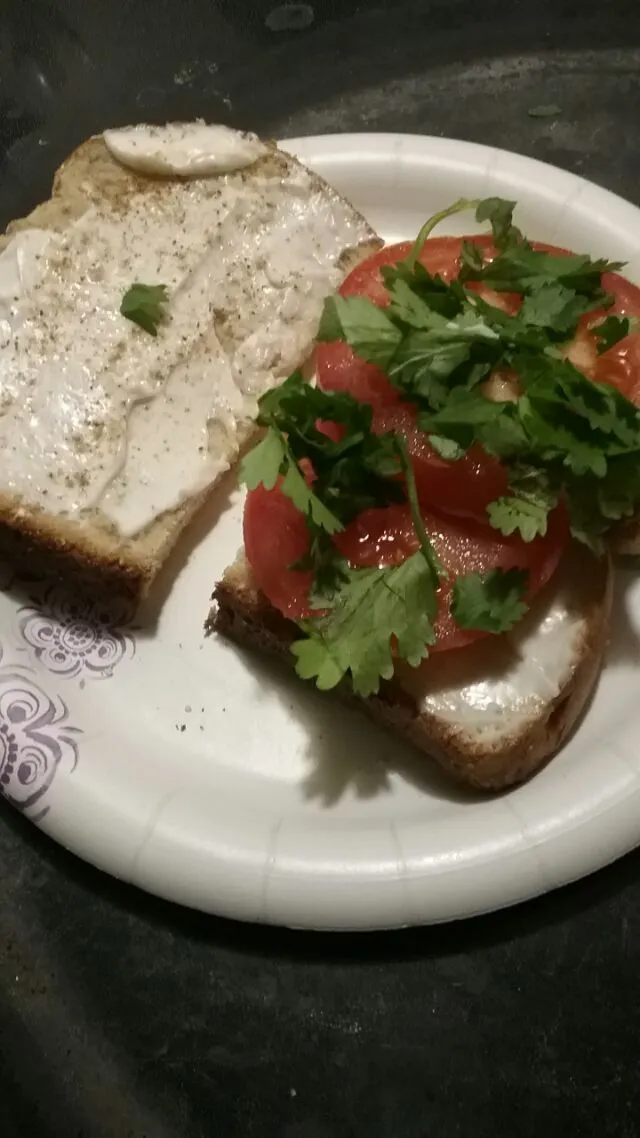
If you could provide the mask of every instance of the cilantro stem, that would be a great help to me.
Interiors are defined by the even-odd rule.
[[[445,219],[460,212],[478,208],[481,199],[469,199],[461,198],[451,206],[435,214],[425,222],[420,231],[405,262],[409,269],[413,271],[427,240],[435,228]]]
[[[437,589],[441,576],[446,576],[443,567],[428,537],[421,514],[419,504],[414,472],[405,440],[402,436],[395,436],[402,468],[406,482],[408,499],[414,528],[420,542],[421,550],[432,576],[434,587]]]

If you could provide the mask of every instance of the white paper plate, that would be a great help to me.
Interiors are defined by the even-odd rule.
[[[609,659],[596,699],[577,734],[558,758],[529,784],[500,798],[477,800],[452,789],[426,762],[365,722],[281,672],[202,633],[211,587],[240,544],[240,494],[229,486],[183,546],[166,579],[171,583],[153,631],[131,627],[131,613],[100,613],[35,580],[0,593],[0,780],[6,798],[63,845],[112,874],[180,903],[235,918],[320,928],[364,929],[449,920],[512,904],[591,872],[632,848],[640,839],[639,585],[622,575],[618,582],[615,626]],[[388,240],[415,235],[426,216],[457,198],[500,194],[520,202],[519,220],[529,236],[629,262],[629,276],[640,280],[640,210],[570,174],[506,152],[443,139],[389,135],[344,135],[296,140],[286,145],[348,196]],[[467,216],[453,219],[449,232],[469,230]]]

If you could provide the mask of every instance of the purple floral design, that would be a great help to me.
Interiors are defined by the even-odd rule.
[[[68,724],[68,710],[65,703],[58,697],[47,694],[29,677],[16,669],[5,667],[0,669],[0,793],[15,807],[38,822],[49,809],[42,801],[50,787],[59,768],[64,764],[70,770],[74,770],[78,757],[77,740],[82,731]]]
[[[133,618],[134,612],[130,603],[116,600],[108,606],[89,600],[72,596],[63,586],[54,584],[44,588],[38,599],[32,598],[33,603],[17,610],[20,633],[40,664],[52,673],[67,678],[75,677],[104,679],[112,676],[116,667],[124,660],[135,654],[135,639],[125,627]]]

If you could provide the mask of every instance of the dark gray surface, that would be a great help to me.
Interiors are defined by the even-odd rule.
[[[378,936],[328,937],[236,926],[180,911],[110,881],[66,855],[6,808],[0,811],[0,1137],[17,1138],[442,1138],[553,1134],[634,1136],[640,1131],[638,942],[640,930],[640,856],[635,855],[579,885],[513,911],[463,925]],[[583,174],[640,203],[637,127],[640,107],[640,10],[636,0],[602,3],[442,0],[365,5],[348,0],[293,6],[225,0],[95,0],[85,7],[70,0],[5,0],[0,8],[0,222],[25,211],[48,192],[53,169],[90,131],[130,120],[205,116],[279,135],[361,129],[429,132],[483,141],[534,155]],[[527,111],[544,102],[563,108],[557,121],[531,118]]]

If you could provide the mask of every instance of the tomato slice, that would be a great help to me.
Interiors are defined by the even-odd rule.
[[[528,570],[530,577],[530,596],[534,596],[554,572],[567,540],[567,521],[559,510],[551,516],[546,536],[527,544],[518,537],[505,538],[489,527],[467,521],[463,524],[448,516],[423,511],[427,531],[449,577],[441,584],[436,630],[438,650],[458,648],[488,634],[458,627],[449,611],[453,583],[459,574],[517,567]],[[244,514],[245,552],[257,584],[275,608],[291,619],[299,619],[312,614],[307,597],[313,578],[310,572],[292,569],[291,564],[304,556],[308,548],[308,533],[304,518],[278,487],[270,491],[259,487],[247,495]],[[418,549],[418,545],[408,506],[401,505],[364,511],[345,531],[336,537],[336,546],[354,567],[397,565]]]
[[[486,511],[488,504],[508,493],[508,482],[505,468],[498,460],[484,452],[480,446],[474,446],[460,460],[453,462],[442,459],[431,446],[425,433],[417,427],[415,410],[409,403],[374,408],[372,426],[376,434],[392,432],[404,438],[412,463],[419,500],[426,506],[435,506],[451,514],[486,521]]]
[[[379,368],[356,357],[350,347],[342,342],[318,343],[316,351],[316,372],[318,385],[325,390],[347,391],[359,400],[377,406],[400,401],[399,394]],[[403,242],[385,247],[365,260],[350,273],[340,288],[340,296],[365,296],[381,307],[387,307],[389,299],[380,271],[383,266],[396,264],[408,255],[412,247],[412,242]],[[428,239],[419,260],[432,275],[440,275],[447,283],[459,275],[462,237],[441,237]],[[490,302],[510,311],[515,311],[520,299],[509,294],[498,294],[479,283],[475,288]],[[464,239],[480,247],[488,259],[496,255],[491,238],[485,235],[477,235]]]
[[[325,390],[347,391],[359,400],[376,406],[399,403],[401,397],[379,368],[356,357],[350,347],[342,342],[317,344],[316,353],[316,372],[318,385]],[[361,263],[347,276],[340,289],[341,296],[365,296],[381,307],[387,307],[389,299],[380,271],[383,266],[396,264],[408,255],[412,246],[412,242],[403,242],[386,246]],[[440,274],[446,282],[458,275],[461,239],[445,237],[427,240],[419,260],[433,275]],[[478,238],[479,242],[484,242],[487,249],[492,248],[490,239]]]
[[[360,401],[371,404],[374,409],[374,430],[378,433],[396,431],[405,437],[413,463],[420,501],[452,513],[485,521],[487,504],[507,491],[506,475],[499,462],[476,447],[459,462],[446,462],[436,453],[416,426],[414,409],[402,403],[398,392],[379,368],[357,358],[345,343],[318,344],[316,358],[317,382],[324,390],[346,391]],[[384,265],[395,264],[411,251],[412,242],[403,242],[382,249],[355,268],[345,281],[340,291],[343,296],[364,295],[383,308],[389,302],[380,271]],[[430,239],[425,245],[419,260],[432,275],[440,275],[447,283],[459,274],[462,237],[442,237]],[[482,285],[477,286],[489,302],[514,312],[520,302],[520,297],[495,293]],[[495,249],[489,236],[479,235],[467,239],[482,249],[486,257],[495,256]]]
[[[292,569],[291,565],[303,558],[308,551],[309,536],[304,517],[277,486],[270,491],[261,485],[248,493],[245,503],[243,522],[243,532],[245,553],[257,585],[275,608],[286,616],[295,619],[310,615],[311,610],[306,599],[314,580],[312,572]]]
[[[484,573],[492,569],[524,568],[529,574],[528,600],[536,595],[556,570],[567,540],[567,521],[562,511],[556,510],[550,517],[546,535],[526,544],[519,536],[504,537],[490,527],[465,520],[463,524],[452,517],[422,510],[426,530],[448,576],[441,581],[435,630],[437,639],[432,651],[459,648],[490,634],[479,630],[463,629],[457,625],[449,609],[456,577],[474,572]],[[418,541],[407,504],[364,511],[336,540],[336,545],[351,564],[361,566],[376,566],[399,564],[418,549]]]

